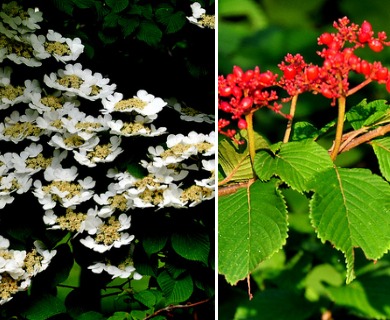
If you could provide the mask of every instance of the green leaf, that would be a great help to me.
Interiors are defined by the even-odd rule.
[[[318,137],[318,129],[310,123],[308,122],[300,121],[302,122],[298,122],[294,123],[292,133],[293,131],[292,140],[293,141],[298,141],[308,139],[314,139]]]
[[[137,35],[137,38],[142,41],[143,41],[149,45],[154,46],[158,44],[161,40],[162,36],[162,32],[161,31],[156,24],[151,21],[145,21],[145,20],[140,23],[139,28]]]
[[[313,180],[312,185],[315,192],[310,202],[310,216],[312,224],[322,242],[330,241],[336,249],[342,251],[346,259],[347,269],[347,284],[355,278],[354,269],[354,248],[360,247],[368,259],[380,259],[390,246],[390,225],[389,221],[390,199],[390,186],[378,176],[374,175],[367,169],[347,169],[335,167],[321,173]]]
[[[307,275],[305,279],[304,284],[306,288],[305,297],[310,301],[317,301],[323,296],[327,297],[327,285],[337,286],[341,286],[343,283],[343,276],[337,271],[335,267],[329,264],[320,264],[322,265],[315,266]]]
[[[129,14],[141,16],[149,20],[153,18],[153,10],[151,5],[150,4],[140,5],[133,5],[135,4],[131,5],[128,11],[127,11]]]
[[[383,272],[370,273],[362,276],[351,284],[341,287],[329,287],[327,290],[334,302],[339,306],[348,308],[353,313],[366,318],[375,319],[390,319],[389,290],[390,286],[390,274],[388,268],[386,274]]]
[[[76,317],[76,320],[105,320],[106,318],[100,313],[94,311],[91,311],[84,313]]]
[[[112,34],[110,35],[105,33],[99,30],[98,35],[101,41],[105,44],[110,44],[115,42],[118,38],[116,34]]]
[[[193,283],[192,279],[190,275],[177,279],[172,278],[167,271],[164,271],[158,276],[157,281],[163,292],[167,300],[167,304],[170,304],[182,302],[188,299],[192,295],[193,289]]]
[[[351,108],[346,114],[346,118],[351,125],[355,130],[362,128],[363,126],[370,125],[384,115],[384,111],[385,111],[390,107],[386,104],[386,100],[376,100],[369,103],[364,99],[357,105]]]
[[[167,6],[162,8],[158,8],[156,11],[156,17],[157,21],[165,25],[166,27],[166,33],[174,33],[178,31],[183,27],[187,20],[185,15],[183,11],[174,12],[173,8],[169,6]]]
[[[53,1],[54,5],[61,11],[66,13],[71,16],[73,15],[74,3],[73,5],[72,1],[54,0]]]
[[[106,4],[111,8],[114,13],[118,13],[121,12],[126,9],[129,4],[129,0],[105,0]]]
[[[130,320],[131,318],[129,313],[125,312],[116,312],[106,320]]]
[[[219,256],[218,261],[219,273],[224,274],[227,280],[231,285],[246,277],[263,261],[269,258],[285,244],[287,236],[287,213],[285,203],[281,194],[277,189],[276,182],[272,181],[265,183],[256,180],[248,189],[241,189],[234,194],[227,196],[220,197],[218,206],[219,210],[218,223],[218,238]]]
[[[279,152],[277,152],[274,158],[266,151],[260,151],[255,158],[254,168],[256,173],[261,179],[266,178],[271,176],[272,171],[277,175],[292,188],[300,192],[308,191],[308,184],[317,173],[332,167],[332,162],[326,150],[324,149],[315,142],[311,140],[305,140],[303,141],[286,143],[281,145]]]
[[[115,28],[118,24],[119,15],[113,12],[110,12],[109,14],[104,17],[103,28]]]
[[[45,320],[56,315],[66,312],[66,308],[61,300],[51,295],[46,294],[41,296],[34,298],[29,301],[29,306],[25,312],[23,312],[23,316],[30,320]]]
[[[158,301],[162,298],[161,292],[156,290],[145,290],[134,294],[134,298],[138,301],[145,305],[146,307],[151,308],[155,306]]]
[[[119,25],[121,26],[124,37],[127,37],[132,34],[139,25],[139,19],[138,17],[135,17],[127,19],[122,18],[118,20]]]
[[[178,254],[186,259],[196,261],[200,261],[207,265],[210,248],[210,241],[208,235],[204,232],[195,226],[192,226],[188,229],[184,229],[171,235],[171,239],[172,247]]]
[[[85,9],[93,8],[95,5],[95,0],[73,0],[74,3],[78,8]],[[67,1],[63,1],[64,3],[69,2]]]
[[[250,161],[249,154],[249,149],[247,143],[243,146],[237,146],[232,140],[224,139],[219,142],[218,149],[218,160],[219,164],[222,168],[226,176],[230,177],[230,181],[240,180],[244,180],[249,179],[253,177]],[[268,144],[263,137],[255,132],[255,146],[256,150],[264,148],[268,148]],[[241,134],[243,138],[247,137],[246,131],[242,131]]]
[[[390,137],[383,137],[385,138],[381,138],[375,139],[370,142],[377,157],[381,174],[384,176],[387,181],[390,181]]]
[[[241,305],[238,307],[233,320],[241,320],[243,319],[248,320],[274,320],[279,319],[297,320],[308,319],[315,311],[314,306],[304,299],[299,292],[281,289],[274,289],[270,288],[266,290],[254,296],[254,297],[251,301]]]
[[[149,255],[156,253],[162,250],[164,247],[167,241],[168,237],[167,235],[161,232],[156,231],[155,233],[151,234],[146,237],[142,241],[145,252]]]

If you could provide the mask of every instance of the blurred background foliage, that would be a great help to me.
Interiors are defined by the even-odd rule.
[[[288,241],[283,250],[261,265],[251,278],[251,287],[254,298],[249,302],[247,283],[243,281],[231,288],[220,275],[219,282],[219,319],[290,319],[358,319],[362,318],[377,319],[390,319],[390,258],[388,253],[377,265],[359,258],[361,254],[358,250],[357,280],[345,286],[345,274],[344,257],[328,243],[323,245],[315,234],[308,217],[308,201],[305,197],[291,190],[285,190],[285,195],[290,212],[289,219],[290,228]],[[218,0],[218,75],[230,74],[234,65],[240,66],[245,71],[259,65],[261,71],[270,70],[280,74],[277,66],[287,53],[303,55],[306,62],[320,63],[320,57],[315,53],[322,48],[317,45],[317,37],[325,31],[334,32],[332,25],[336,19],[346,16],[353,22],[360,25],[364,20],[371,22],[374,31],[385,31],[390,34],[390,3],[378,0],[241,0],[238,6],[235,0]],[[320,128],[337,117],[337,109],[330,106],[330,101],[317,95],[305,94],[299,98],[295,121],[308,121]],[[286,120],[268,110],[261,110],[255,114],[255,129],[273,143],[282,139],[286,125]],[[372,149],[362,146],[338,156],[337,165],[349,167],[369,167],[374,173],[378,170],[376,161],[372,156]],[[365,98],[369,101],[377,99],[388,99],[389,95],[383,85],[370,84],[365,88],[347,99],[347,108],[356,104]],[[361,49],[355,53],[371,62],[380,60],[384,66],[390,67],[390,47],[379,53],[374,53],[368,49]],[[332,137],[318,141],[326,147],[330,146]],[[353,76],[350,81],[357,84],[364,79],[359,76]],[[287,104],[284,111],[288,112]]]

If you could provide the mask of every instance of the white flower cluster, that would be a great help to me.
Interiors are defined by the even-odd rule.
[[[27,290],[31,282],[31,278],[48,267],[51,260],[56,253],[56,250],[50,251],[45,249],[42,243],[38,241],[34,242],[35,248],[29,252],[9,249],[10,244],[9,240],[1,236],[0,237],[0,305],[4,304],[12,299],[14,294],[18,292]]]
[[[158,210],[165,207],[184,208],[192,207],[206,200],[214,198],[215,133],[204,134],[192,131],[188,134],[168,135],[165,143],[150,148],[140,164],[147,172],[145,177],[139,178],[126,171],[121,172],[112,163],[125,150],[132,146],[127,137],[151,137],[160,136],[167,133],[167,127],[156,128],[153,123],[167,104],[163,99],[156,97],[144,90],[129,98],[115,91],[116,85],[102,75],[83,68],[79,62],[42,77],[43,81],[32,79],[20,84],[10,80],[13,70],[9,65],[0,69],[0,112],[5,115],[0,123],[0,142],[19,147],[23,150],[0,153],[0,210],[12,203],[17,196],[31,191],[43,209],[43,221],[48,228],[68,231],[74,234],[84,246],[102,254],[112,249],[130,245],[135,237],[128,232],[131,222],[130,209],[153,207]],[[2,5],[0,28],[0,63],[8,59],[13,63],[36,67],[42,65],[42,60],[51,56],[63,63],[76,60],[84,49],[79,39],[68,39],[49,29],[47,36],[35,35],[43,16],[39,11],[31,9],[25,10],[14,2]],[[0,269],[0,298],[3,303],[9,300],[15,292],[28,287],[30,278],[37,272],[22,273],[28,254],[8,250],[9,241],[0,236]],[[115,267],[102,255],[102,259],[89,268],[95,273],[106,272],[115,277],[140,279],[141,275],[136,272],[131,260],[127,260]],[[42,257],[31,261],[37,263],[32,268],[38,272],[45,268],[54,254],[37,246],[36,252]],[[187,121],[214,123],[212,116],[187,115],[177,102],[174,108],[182,114],[182,120]],[[99,171],[92,171],[102,163],[112,164],[106,175],[107,185],[100,186],[95,177]],[[89,113],[91,103],[99,103],[98,108]],[[9,284],[9,290],[3,288]]]
[[[215,16],[213,15],[207,15],[205,9],[201,7],[201,3],[195,2],[191,5],[190,5],[192,12],[192,16],[187,18],[191,23],[196,25],[201,28],[205,28],[215,29]]]

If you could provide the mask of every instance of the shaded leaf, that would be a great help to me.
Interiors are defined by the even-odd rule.
[[[118,13],[126,9],[129,4],[129,0],[105,0],[106,4],[112,9],[112,12],[117,13]]]
[[[30,300],[29,306],[26,311],[23,312],[23,316],[30,320],[45,320],[56,315],[66,312],[65,306],[61,300],[51,295],[46,294],[41,296],[34,298]]]
[[[378,159],[379,167],[381,173],[385,178],[388,181],[390,181],[390,137],[383,137],[385,138],[380,138],[372,140],[370,143],[371,144]]]
[[[249,151],[247,144],[243,146],[238,146],[230,140],[224,139],[219,142],[218,149],[218,160],[219,164],[222,168],[226,176],[230,176],[230,181],[241,180],[249,179],[253,177],[252,169],[250,164]],[[255,134],[255,148],[257,149],[268,148],[268,144],[263,137],[256,133]],[[241,133],[244,140],[247,136],[246,131],[242,131]]]
[[[329,287],[327,290],[333,300],[338,306],[342,306],[347,308],[357,315],[372,319],[390,319],[389,290],[390,286],[390,274],[388,268],[386,274],[382,272],[369,273],[360,277],[350,284],[342,287]]]
[[[219,197],[218,236],[219,256],[218,261],[219,273],[225,275],[226,279],[229,283],[233,284],[243,279],[248,275],[263,261],[267,259],[280,249],[285,242],[287,237],[287,215],[286,206],[281,193],[277,190],[275,181],[264,183],[257,181],[247,189],[241,189],[234,194],[227,196]]]
[[[315,305],[311,305],[299,292],[281,289],[274,289],[270,288],[254,296],[254,298],[249,302],[238,307],[233,320],[239,320],[243,319],[248,320],[272,320],[281,319],[297,320],[308,319],[315,311]]]
[[[200,261],[207,265],[210,248],[210,241],[207,233],[203,232],[197,228],[192,226],[187,230],[182,230],[182,232],[177,232],[171,235],[171,240],[172,246],[175,251],[181,256],[189,260]]]
[[[298,141],[308,139],[314,139],[318,137],[318,129],[310,123],[308,122],[300,121],[302,122],[297,122],[293,124],[292,137],[292,141]]]
[[[186,300],[192,295],[193,289],[193,282],[191,276],[188,275],[179,279],[173,279],[166,270],[164,271],[158,276],[157,281],[163,292],[167,300],[167,304],[178,303]]]
[[[322,242],[329,241],[345,255],[347,267],[347,284],[355,278],[354,269],[354,247],[360,247],[368,259],[380,259],[390,246],[390,225],[389,220],[390,198],[390,187],[384,180],[365,169],[347,169],[335,167],[319,174],[311,184],[315,192],[310,202],[310,220]]]
[[[185,15],[183,11],[174,12],[174,9],[170,6],[169,5],[164,7],[156,9],[156,17],[157,21],[165,25],[166,27],[166,33],[173,33],[178,31],[183,27],[187,20]]]
[[[160,42],[162,37],[162,33],[161,31],[156,24],[151,21],[142,21],[139,26],[139,29],[137,34],[137,38],[142,41],[146,42],[149,45],[156,45]]]

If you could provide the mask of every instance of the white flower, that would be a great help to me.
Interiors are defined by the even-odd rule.
[[[119,240],[115,240],[112,244],[107,245],[96,242],[91,236],[88,236],[84,239],[80,239],[80,242],[85,246],[97,252],[102,253],[103,253],[109,250],[114,247],[118,248],[124,245],[128,245],[134,238],[134,235],[130,235],[127,233],[121,233],[120,238]]]
[[[88,69],[82,70],[82,67],[80,63],[73,64],[75,65],[68,64],[65,66],[65,70],[58,70],[58,75],[52,72],[50,76],[44,75],[44,83],[49,87],[68,92],[71,96],[76,95],[92,101],[104,98],[112,94],[116,87],[116,84],[108,85],[109,79],[103,78],[103,76],[99,73],[92,74],[92,71]]]
[[[62,121],[64,127],[68,132],[72,134],[76,134],[85,140],[92,138],[96,133],[108,130],[109,128],[107,123],[112,120],[111,114],[109,115],[94,117],[90,115],[86,117],[85,113],[79,112],[78,116],[72,114],[67,118],[63,118]]]
[[[88,151],[84,149],[79,151],[73,150],[74,157],[80,164],[85,165],[89,167],[95,167],[97,163],[103,163],[112,162],[119,154],[123,152],[123,149],[119,147],[121,141],[120,137],[112,136],[109,144],[100,144],[95,147],[92,151]]]
[[[200,112],[190,107],[184,106],[186,107],[182,107],[180,103],[174,103],[173,105],[173,109],[180,113],[180,119],[184,121],[190,121],[200,123],[204,122],[209,124],[213,124],[215,121],[215,116],[213,115],[208,115]]]
[[[62,35],[52,30],[48,30],[47,39],[49,41],[46,45],[46,51],[51,53],[57,61],[66,62],[73,60],[77,60],[80,55],[84,50],[84,46],[79,38],[71,39],[62,37]]]
[[[206,10],[202,8],[200,4],[196,2],[191,5],[190,6],[192,10],[192,16],[187,18],[190,22],[196,25],[201,28],[207,27],[210,28],[214,29],[215,28],[214,24],[215,24],[214,20],[214,16],[212,16],[206,15]]]
[[[12,68],[8,66],[7,66],[3,68],[0,68],[0,86],[4,86],[3,87],[10,85],[10,81],[12,70]]]
[[[132,98],[124,100],[122,93],[116,93],[113,95],[109,96],[102,100],[102,103],[105,109],[105,112],[110,113],[114,111],[123,112],[130,112],[135,111],[135,112],[144,116],[150,116],[155,115],[160,112],[167,103],[160,98],[155,98],[153,95],[149,94],[144,90],[138,90],[137,95]]]
[[[25,115],[20,115],[18,111],[12,112],[10,116],[5,118],[5,123],[0,123],[0,139],[7,141],[11,141],[17,143],[27,138],[33,141],[38,141],[40,137],[44,132],[34,124],[38,114],[35,110],[27,109]]]
[[[163,127],[157,129],[153,124],[149,124],[151,121],[149,117],[145,117],[137,115],[134,122],[123,122],[122,120],[110,121],[109,120],[108,125],[111,129],[110,133],[118,135],[127,137],[134,136],[149,136],[147,137],[158,136],[164,134],[167,128]]]
[[[66,181],[70,182],[75,180],[78,174],[77,171],[77,167],[75,166],[70,167],[72,168],[65,169],[60,166],[60,165],[53,164],[46,169],[44,173],[44,177],[46,181],[50,182],[51,181]]]
[[[37,29],[40,29],[40,27],[37,23],[43,21],[42,12],[39,11],[32,8],[28,8],[25,12],[22,7],[17,4],[15,0],[9,3],[2,5],[2,12],[0,12],[0,17],[2,18],[3,22],[7,24],[12,28],[22,34],[34,31]],[[18,12],[14,15],[9,15],[5,12]]]
[[[37,110],[41,114],[44,112],[57,111],[62,112],[63,116],[64,115],[72,110],[76,109],[75,107],[80,105],[79,101],[74,98],[76,97],[61,96],[61,91],[58,90],[53,93],[54,94],[42,96],[42,92],[33,92],[29,97],[31,103],[29,103],[30,108]]]
[[[100,140],[98,136],[94,136],[88,140],[85,140],[77,134],[73,134],[66,132],[62,134],[57,133],[51,137],[51,140],[47,144],[56,148],[61,148],[67,150],[71,150],[78,149],[82,150],[91,151],[97,146]]]

